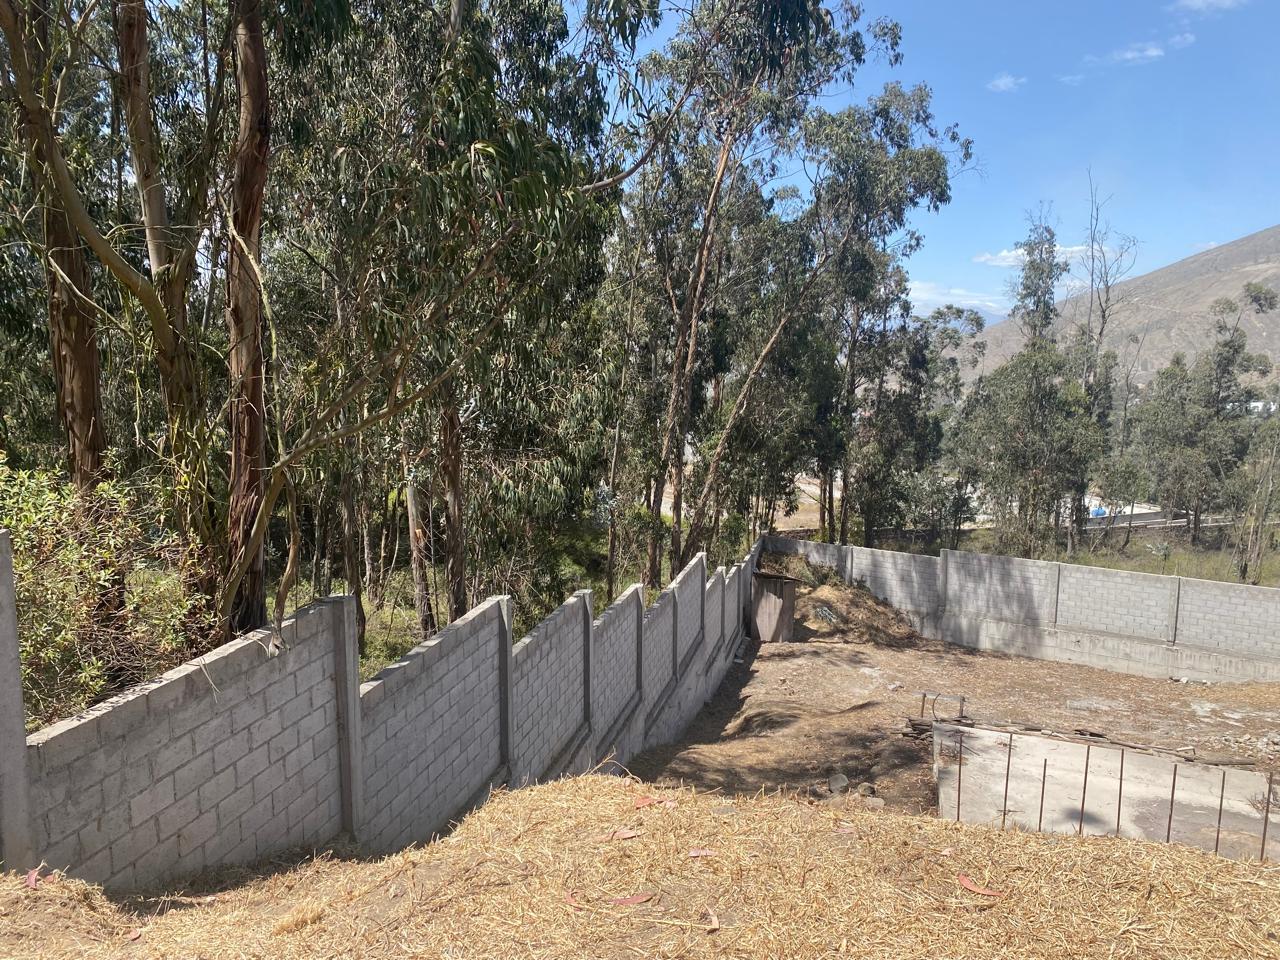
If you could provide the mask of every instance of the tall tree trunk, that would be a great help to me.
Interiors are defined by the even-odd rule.
[[[610,496],[606,567],[606,602],[611,603],[616,593],[618,534],[617,522],[618,500],[616,488],[620,455],[621,414],[615,424],[612,453],[611,457],[608,484]]]
[[[817,472],[817,478],[819,489],[819,493],[817,505],[818,511],[818,540],[822,542],[832,542],[833,534],[828,524],[827,495],[827,488],[825,470],[820,467]]]
[[[92,294],[92,281],[82,241],[69,220],[62,201],[45,168],[45,153],[32,118],[24,116],[33,148],[35,178],[43,210],[43,226],[50,350],[58,414],[67,442],[67,466],[74,485],[81,490],[91,489],[101,479],[106,442],[102,416],[100,361],[96,336],[96,318]],[[45,75],[49,42],[48,31],[49,11],[45,2],[32,3],[32,32],[28,54],[39,76]]]
[[[466,571],[466,549],[462,491],[463,458],[461,425],[458,406],[450,390],[440,415],[440,466],[444,487],[447,590],[450,620],[457,620],[467,612]]]
[[[54,266],[48,272],[48,308],[50,347],[59,417],[67,440],[67,459],[70,476],[78,489],[85,490],[94,487],[102,477],[106,439],[102,419],[100,364],[93,307],[84,300],[91,286],[88,267],[63,214],[54,197],[46,195],[45,236],[48,258]]]
[[[646,580],[649,587],[660,587],[662,582],[661,567],[661,543],[663,531],[662,504],[665,491],[666,466],[654,477],[652,483],[652,494],[650,502],[650,528],[647,549],[647,565]]]
[[[325,497],[325,487],[321,484],[314,513],[314,535],[312,569],[312,590],[314,598],[327,595],[323,591],[323,571],[327,558],[327,550],[329,510]]]
[[[834,489],[834,468],[828,468],[826,472],[826,480],[825,487],[826,493],[827,519],[826,523],[827,531],[827,542],[835,542],[835,524]]]
[[[849,506],[849,486],[848,482],[849,472],[849,458],[846,452],[843,462],[841,472],[840,496],[839,544],[848,545],[848,531],[850,511]]]
[[[204,459],[192,446],[200,413],[199,390],[187,327],[186,293],[195,258],[175,255],[183,241],[171,223],[155,133],[150,76],[149,14],[145,0],[123,0],[114,7],[120,67],[117,80],[129,142],[134,178],[138,192],[152,285],[159,304],[150,312],[163,314],[152,321],[160,378],[170,419],[169,434],[179,469],[191,473],[202,472]],[[245,98],[247,74],[255,69],[252,51],[246,48],[239,33],[245,28],[242,20],[236,36],[241,94],[241,128],[237,143],[236,179],[240,180],[241,155],[244,149]],[[188,476],[195,501],[187,506],[189,524],[207,536],[207,518],[203,516],[201,481]],[[265,112],[266,79],[260,11],[256,14],[262,103]],[[243,200],[240,189],[233,185],[233,205]],[[263,167],[265,180],[265,143],[264,139]]]
[[[269,152],[270,127],[266,54],[263,36],[261,7],[258,0],[243,0],[238,7],[235,40],[240,106],[234,161],[229,222],[233,231],[227,258],[227,319],[230,342],[229,366],[230,386],[229,408],[231,447],[228,523],[228,546],[233,565],[252,545],[252,528],[264,494],[266,419],[264,383],[263,312],[257,264],[260,258],[261,222]],[[231,614],[231,627],[236,632],[254,628],[266,621],[265,547],[258,546],[238,586]]]
[[[684,433],[682,429],[678,446],[673,456],[671,477],[672,481],[672,521],[670,551],[670,572],[673,577],[683,566],[681,548],[682,518],[683,506],[684,458]]]
[[[366,625],[366,615],[363,599],[358,551],[356,506],[353,485],[348,475],[342,478],[342,547],[344,575],[348,592],[355,598],[357,615],[357,643],[359,654],[363,656],[365,649]]]
[[[428,576],[429,561],[427,539],[429,532],[423,526],[417,483],[410,468],[407,452],[402,452],[402,464],[404,472],[410,546],[410,556],[416,612],[419,631],[424,639],[433,635],[438,630]]]

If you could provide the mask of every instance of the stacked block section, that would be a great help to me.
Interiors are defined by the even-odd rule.
[[[364,819],[357,836],[368,849],[381,852],[431,838],[503,776],[502,661],[510,642],[504,627],[501,599],[493,598],[476,608],[360,687]]]
[[[274,852],[331,839],[341,828],[336,684],[334,678],[335,604],[321,603],[300,611],[282,626],[283,652],[273,654],[268,630],[249,634],[75,717],[40,730],[27,739],[33,846],[52,868],[72,868],[75,875],[120,890],[132,890],[217,865],[252,862]]]
[[[644,747],[675,738],[718,686],[741,636],[755,550],[742,562],[707,579],[705,556],[699,555],[647,610],[641,585],[631,587],[594,620],[591,592],[581,590],[518,642],[512,642],[510,598],[496,597],[481,604],[362,685],[357,676],[354,600],[336,597],[300,611],[285,623],[278,643],[267,630],[247,635],[83,714],[28,736],[12,731],[28,776],[22,787],[32,814],[0,821],[0,850],[27,850],[51,866],[120,891],[151,887],[216,866],[251,862],[288,849],[314,849],[347,832],[368,853],[384,853],[438,835],[500,785],[517,786],[586,769],[610,757],[619,764]],[[12,629],[0,641],[18,652]]]

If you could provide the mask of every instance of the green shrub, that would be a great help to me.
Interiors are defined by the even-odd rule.
[[[143,489],[108,482],[85,494],[47,472],[12,470],[0,460],[0,528],[10,529],[13,543],[19,635],[28,726],[33,728],[78,712],[118,690],[154,676],[206,650],[216,638],[216,620],[197,585],[201,571],[208,569],[197,552],[161,526],[156,511],[161,498]]]

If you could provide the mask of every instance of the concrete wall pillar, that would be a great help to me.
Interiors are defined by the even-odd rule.
[[[938,613],[940,620],[946,613],[948,604],[949,562],[950,550],[944,548],[940,550],[937,569],[938,597]]]
[[[332,613],[331,632],[334,648],[338,738],[339,773],[343,830],[358,841],[364,824],[364,797],[363,744],[358,643],[358,616],[355,597],[342,596],[327,599]]]
[[[497,648],[495,652],[498,666],[499,700],[499,766],[505,768],[505,776],[509,779],[516,768],[516,759],[514,752],[513,666],[512,661],[514,641],[513,634],[512,601],[509,595],[498,597],[499,613],[499,628],[497,632]]]
[[[593,626],[593,594],[590,589],[575,591],[574,596],[581,601],[582,613],[582,642],[583,710],[582,724],[590,731],[592,723],[592,692],[591,685]]]
[[[1180,595],[1182,578],[1178,576],[1170,577],[1169,595],[1168,630],[1166,641],[1171,645],[1176,644],[1180,603]]]
[[[1061,583],[1062,563],[1054,563],[1054,596],[1053,623],[1055,627],[1059,619],[1059,610],[1061,595]]]
[[[633,593],[634,597],[635,649],[635,675],[634,690],[639,696],[642,704],[644,700],[644,631],[645,597],[643,585],[636,584]]]
[[[33,846],[24,708],[11,539],[7,530],[0,530],[0,859],[7,870],[28,869],[36,864],[37,857]]]

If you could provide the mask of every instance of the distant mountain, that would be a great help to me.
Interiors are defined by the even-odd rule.
[[[1179,351],[1192,360],[1212,338],[1214,324],[1208,307],[1221,296],[1238,299],[1246,282],[1261,282],[1280,292],[1280,225],[1204,251],[1115,286],[1113,299],[1125,301],[1115,311],[1105,337],[1105,346],[1116,351],[1125,369],[1136,360],[1135,379],[1144,384]],[[1252,352],[1265,353],[1280,369],[1280,310],[1258,316],[1247,309],[1242,323]],[[1005,320],[986,329],[987,353],[977,373],[992,371],[1021,348],[1024,338],[1017,326]],[[1060,303],[1059,336],[1067,335],[1082,321],[1089,302],[1083,294]]]

